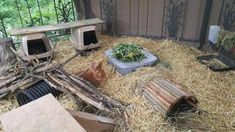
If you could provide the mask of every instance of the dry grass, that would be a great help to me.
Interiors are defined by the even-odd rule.
[[[126,42],[130,41],[139,43],[151,52],[159,56],[161,62],[153,67],[147,67],[141,68],[134,72],[127,75],[123,76],[116,72],[113,67],[107,64],[105,60],[104,66],[105,70],[108,75],[108,81],[99,88],[101,91],[114,98],[129,104],[129,106],[125,109],[129,116],[129,130],[136,131],[185,131],[191,130],[196,131],[235,131],[235,72],[215,73],[210,70],[196,61],[195,56],[202,54],[201,52],[181,44],[177,44],[170,41],[155,41],[148,39],[137,37],[132,37],[114,38],[106,36],[101,36],[102,44],[102,48],[99,50],[85,57],[78,57],[73,60],[64,67],[69,73],[75,73],[86,68],[92,61],[96,61],[96,62],[105,58],[104,51],[110,48],[118,42],[124,41]],[[147,102],[139,92],[144,83],[157,76],[162,76],[177,81],[183,86],[185,90],[194,94],[199,100],[199,108],[203,111],[202,114],[185,114],[185,116],[174,121],[167,120]],[[61,61],[75,54],[75,51],[69,42],[62,42],[56,45],[54,62]],[[0,101],[1,114],[17,107],[14,97],[9,97],[9,99]],[[66,108],[78,109],[75,104],[64,96],[58,98]],[[125,124],[121,117],[117,117],[118,125],[115,131],[128,131]]]

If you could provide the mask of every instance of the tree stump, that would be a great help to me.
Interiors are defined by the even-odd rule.
[[[15,49],[15,47],[13,43],[13,39],[11,38],[2,38],[4,39],[0,39],[0,67],[6,67],[14,63],[16,59],[16,56],[15,53],[9,48],[13,47],[11,48]]]

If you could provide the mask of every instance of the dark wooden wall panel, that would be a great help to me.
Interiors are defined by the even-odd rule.
[[[140,35],[152,37],[166,37],[169,35],[168,30],[166,23],[167,19],[165,15],[167,14],[166,9],[163,7],[169,5],[170,0],[114,0],[116,4],[114,9],[113,7],[114,14],[113,19],[113,24],[114,33],[121,34]],[[179,0],[179,2],[187,3],[185,5],[183,16],[180,20],[182,23],[178,30],[177,37],[184,40],[199,40],[200,31],[205,7],[206,0]],[[213,25],[218,24],[221,11],[222,4],[224,0],[214,0],[211,11],[211,15],[209,21],[209,25]],[[91,0],[91,8],[96,17],[102,18],[101,8],[103,4],[100,4],[101,0]],[[105,25],[103,25],[104,32],[106,29]],[[98,27],[99,31],[101,29],[99,25]],[[177,1],[172,0],[175,2]],[[224,1],[230,1],[226,0]]]
[[[120,34],[129,34],[130,20],[130,9],[129,11],[130,7],[129,9],[130,4],[130,0],[117,0],[117,10],[118,8],[117,13],[117,33]]]
[[[178,1],[165,0],[165,2],[164,7],[165,5],[164,12],[164,17],[162,35],[164,37],[176,37],[181,38],[182,34],[182,28],[183,30],[182,24],[184,24],[184,18],[187,4],[187,0],[176,0]],[[175,31],[177,32],[173,33],[173,26],[178,28],[174,30]],[[179,7],[182,7],[182,12],[179,11],[180,10]],[[178,20],[173,20],[172,18],[176,18]],[[179,12],[175,13],[171,13],[173,12],[177,11],[176,10]],[[168,10],[169,8],[170,10],[170,11]],[[176,9],[177,7],[178,9]],[[177,22],[174,22],[175,21]]]
[[[100,2],[100,0],[92,0],[91,5],[91,7],[92,13],[96,16],[94,17],[101,18]],[[97,31],[102,31],[102,25],[98,24],[100,25],[97,25]]]
[[[235,6],[234,2],[235,2],[234,0],[221,0],[224,2],[221,5],[220,11],[219,15],[220,14],[219,18],[218,25],[224,29],[230,31],[235,31],[235,13],[234,15],[235,10]]]
[[[201,0],[200,7],[200,13],[198,21],[198,26],[199,24],[198,29],[198,33],[197,31],[198,38],[194,38],[196,41],[198,39],[199,41],[200,35],[200,31],[203,21],[204,14],[205,10],[206,6],[205,8],[206,4],[206,1],[205,0]]]
[[[212,6],[210,18],[209,23],[209,25],[217,25],[219,21],[220,12],[222,7],[223,0],[214,0]]]
[[[139,0],[139,35],[146,35],[147,33],[147,28],[148,18],[148,14],[147,16],[148,12],[149,0]]]
[[[148,19],[148,28],[147,26],[148,30],[147,35],[151,36],[155,36],[160,37],[161,35],[162,26],[163,20],[163,16],[164,4],[164,0],[149,0],[149,7],[148,16],[149,14]]]
[[[199,35],[201,23],[202,18],[204,9],[204,6],[200,6],[206,2],[203,0],[196,0],[198,1],[192,0],[188,0],[187,3],[186,9],[186,13],[184,21],[182,36],[183,39],[188,39],[190,40],[199,39]]]
[[[134,35],[138,34],[138,28],[139,22],[138,20],[139,10],[138,6],[139,8],[139,1],[137,0],[130,0],[130,34]]]

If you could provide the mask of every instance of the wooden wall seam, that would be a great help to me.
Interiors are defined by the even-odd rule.
[[[113,8],[114,13],[113,14],[113,27],[114,33],[119,34],[139,35],[144,36],[159,37],[163,38],[167,37],[167,28],[165,24],[167,19],[165,15],[166,15],[167,11],[165,8],[169,2],[169,0],[116,0],[112,2],[115,4]],[[202,17],[204,14],[204,8],[206,0],[179,0],[185,3],[184,11],[182,15],[184,16],[181,19],[182,26],[179,27],[178,31],[178,35],[179,39],[188,40],[199,40],[200,33],[199,32],[203,22]],[[225,0],[218,1],[214,0],[212,9],[212,13],[210,17],[210,21],[209,25],[212,24],[219,24],[221,23],[223,7]],[[102,0],[91,0],[92,8],[96,8],[91,10],[95,11],[95,17],[99,17],[102,19],[104,19]],[[100,26],[103,33],[106,29],[104,25]]]

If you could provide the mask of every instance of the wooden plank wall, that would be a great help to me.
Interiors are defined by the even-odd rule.
[[[93,0],[89,3],[91,3],[91,13],[95,16],[93,17],[102,18],[101,15],[101,10],[100,5],[101,1],[99,0]],[[97,29],[98,31],[102,31],[102,25],[98,24],[100,25],[97,25]]]
[[[150,37],[163,38],[169,36],[168,29],[166,24],[167,19],[166,14],[167,16],[167,11],[165,7],[169,7],[170,0],[106,0],[109,1],[115,1],[115,6],[113,16],[113,28],[115,33],[119,35],[138,35]],[[187,40],[198,41],[199,39],[200,31],[204,12],[206,0],[177,0],[181,3],[183,3],[183,11],[182,16],[179,20],[181,24],[179,27],[177,34],[177,37],[183,40]],[[219,1],[215,0],[213,3],[211,16],[209,24],[217,24],[218,22],[221,5],[222,4],[220,0]],[[93,12],[94,11],[98,17],[105,19],[101,12],[102,4],[99,3],[103,0],[91,0]],[[106,30],[104,26],[102,30]]]

